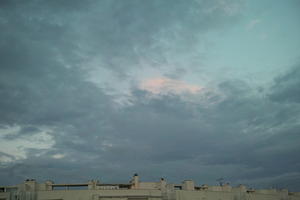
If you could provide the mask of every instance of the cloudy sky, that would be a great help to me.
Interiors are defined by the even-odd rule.
[[[185,179],[194,179],[197,184],[217,184],[216,179],[222,177],[233,185],[242,184],[258,188],[288,188],[292,190],[300,190],[300,26],[300,4],[298,0],[279,1],[275,0],[128,0],[46,0],[0,0],[0,186],[19,183],[28,178],[34,178],[41,182],[49,179],[58,183],[67,182],[85,182],[92,178],[105,182],[127,182],[136,171],[144,181],[152,181],[164,177],[170,182],[179,182]]]

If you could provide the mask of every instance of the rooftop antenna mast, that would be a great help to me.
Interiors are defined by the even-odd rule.
[[[224,178],[222,177],[220,178],[219,178],[215,181],[218,181],[219,185],[222,186],[223,186],[224,182]]]

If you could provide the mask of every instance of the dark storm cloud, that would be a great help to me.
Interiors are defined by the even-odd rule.
[[[1,28],[0,55],[0,125],[2,130],[18,125],[21,129],[11,135],[7,135],[3,138],[10,141],[16,138],[28,138],[44,130],[53,137],[54,143],[50,149],[26,148],[26,159],[17,160],[14,156],[4,153],[0,155],[14,161],[1,163],[0,184],[15,184],[27,178],[35,177],[40,180],[53,179],[57,181],[85,181],[90,178],[100,177],[107,181],[125,181],[133,172],[139,172],[147,179],[164,176],[175,182],[185,178],[193,178],[201,183],[212,182],[223,175],[236,184],[241,180],[252,180],[252,186],[263,180],[263,187],[275,181],[269,177],[277,177],[276,182],[286,179],[285,186],[294,189],[299,186],[299,181],[284,174],[299,173],[299,161],[296,154],[300,150],[297,144],[300,138],[298,133],[299,105],[290,105],[289,102],[297,102],[298,69],[275,80],[275,85],[267,98],[261,91],[256,91],[240,80],[224,81],[217,86],[225,97],[214,93],[215,103],[186,99],[179,95],[172,94],[162,95],[154,98],[146,91],[132,87],[129,105],[121,106],[114,103],[114,96],[106,94],[106,90],[87,81],[90,70],[86,65],[92,59],[98,59],[101,67],[108,68],[121,75],[139,66],[140,59],[145,60],[154,66],[158,62],[175,64],[182,58],[167,59],[166,50],[172,48],[167,54],[190,56],[199,35],[206,31],[224,27],[237,20],[238,16],[230,5],[238,1],[229,1],[222,4],[218,1],[129,1],[74,1],[70,4],[60,1],[1,1],[0,24]],[[185,73],[186,69],[178,68],[166,75],[174,78],[179,73]]]

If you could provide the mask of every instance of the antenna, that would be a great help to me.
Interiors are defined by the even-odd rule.
[[[224,182],[224,178],[222,177],[215,180],[218,181],[219,185],[222,186],[223,186]]]

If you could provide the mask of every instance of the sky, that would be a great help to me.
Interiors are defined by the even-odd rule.
[[[155,181],[162,177],[174,184],[186,179],[193,179],[197,185],[207,184],[216,185],[220,177],[234,186],[241,184],[256,188],[287,188],[292,191],[299,191],[300,185],[300,19],[300,3],[296,0],[281,1],[277,0],[125,0],[48,0],[0,0],[0,185],[18,184],[28,178],[33,178],[40,182],[51,180],[57,183],[74,183],[97,179],[104,183],[128,182],[134,173],[138,173],[143,181]]]

